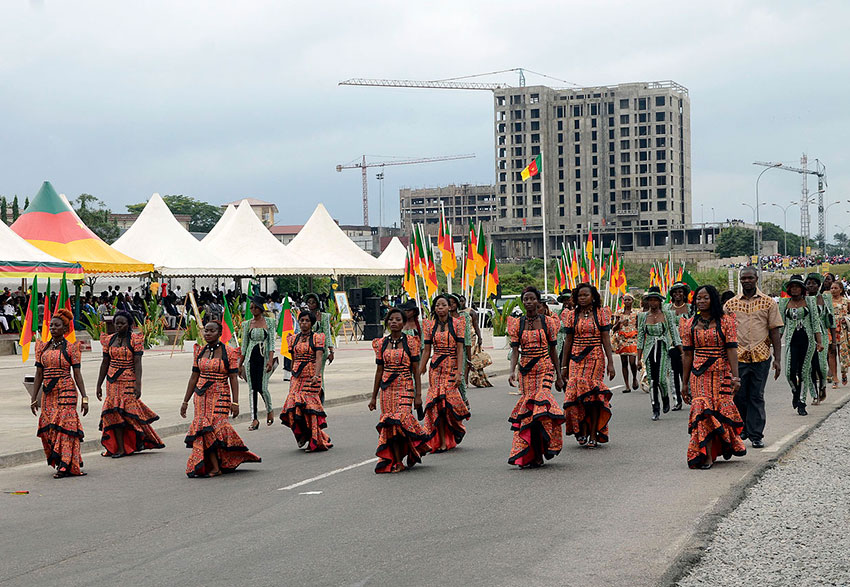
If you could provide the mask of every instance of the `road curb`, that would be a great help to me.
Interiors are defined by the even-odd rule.
[[[0,469],[8,468],[41,461],[45,459],[45,455],[43,449],[38,449],[22,452],[0,455]],[[363,393],[362,392],[334,398],[328,398],[323,405],[328,408],[341,406],[371,399],[371,392]],[[190,419],[183,423],[171,425],[155,429],[159,436],[163,438],[184,434],[188,431]],[[89,453],[101,450],[100,437],[96,439],[83,441],[81,445],[81,453]],[[499,369],[486,374],[491,378],[507,374],[510,369]],[[250,415],[243,413],[232,421],[237,422],[250,422]]]
[[[660,586],[675,586],[701,560],[714,535],[719,522],[732,512],[744,499],[750,489],[792,449],[805,440],[827,420],[832,414],[845,407],[850,401],[849,396],[820,417],[814,424],[785,446],[772,457],[758,466],[748,478],[734,485],[727,494],[718,500],[714,507],[700,518],[690,539],[680,550],[678,554],[659,581]]]

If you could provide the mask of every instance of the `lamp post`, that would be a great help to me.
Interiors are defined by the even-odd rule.
[[[783,256],[787,256],[787,211],[791,206],[798,205],[798,202],[794,201],[796,202],[792,202],[786,206],[781,206],[775,203],[771,203],[771,205],[776,207],[782,209],[783,213],[783,233],[784,237],[783,250]]]
[[[378,241],[378,250],[380,250],[380,241],[382,236],[383,228],[383,215],[384,185],[384,173],[380,171],[376,176],[380,183],[379,214]]]
[[[757,239],[758,231],[758,226],[757,222],[758,214],[758,206],[754,206],[743,202],[741,204],[749,208],[753,211],[755,227],[754,228],[753,243],[755,255],[757,255],[757,260],[756,265],[760,267],[760,256],[758,250],[758,243]],[[766,205],[766,203],[763,203],[759,205]]]
[[[757,177],[755,185],[755,189],[756,203],[754,208],[756,229],[756,255],[758,255],[759,260],[758,264],[760,267],[760,236],[759,215],[758,211],[760,206],[759,197],[759,181],[762,175],[771,169],[782,166],[782,163],[777,163],[762,170]]]

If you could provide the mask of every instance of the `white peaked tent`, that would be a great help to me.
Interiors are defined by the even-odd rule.
[[[398,275],[403,273],[403,266],[399,268],[390,268],[356,245],[339,227],[329,214],[323,204],[319,203],[310,219],[287,246],[288,251],[296,256],[304,266],[298,273],[309,275]]]
[[[241,274],[259,276],[297,274],[305,274],[298,261],[298,257],[292,254],[268,229],[257,216],[247,201],[243,200],[228,219],[226,213],[210,233],[200,243],[210,253],[221,259],[223,263],[231,265],[236,264],[251,269]]]
[[[239,268],[235,265],[228,265],[221,259],[210,252],[176,220],[167,205],[158,193],[154,193],[135,222],[112,246],[119,251],[134,258],[153,264],[157,272],[164,276],[174,277],[183,276],[240,275],[247,273],[246,267]]]
[[[228,205],[225,211],[218,221],[210,231],[202,240],[203,241],[213,238],[229,224],[236,212],[236,207],[233,205]]]
[[[404,270],[407,254],[407,250],[398,237],[393,237],[385,249],[378,258],[378,261],[390,268]]]
[[[36,275],[44,277],[61,277],[66,270],[75,279],[83,278],[79,273],[80,268],[78,264],[65,262],[52,256],[31,244],[7,226],[4,222],[0,222],[0,278],[31,278]]]

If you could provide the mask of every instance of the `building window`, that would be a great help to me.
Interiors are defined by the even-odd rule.
[[[575,214],[577,215],[575,216],[581,216],[582,212],[581,211],[581,206],[576,206],[575,210],[576,210]]]
[[[539,192],[541,188],[541,183],[539,182],[533,182],[532,185],[532,190],[535,191]]]
[[[663,96],[656,96],[655,101],[655,105],[658,106],[664,106],[665,104],[665,97]]]
[[[645,123],[648,121],[648,117],[647,113],[642,113],[638,115],[638,122],[641,123]]]
[[[626,163],[630,162],[630,153],[628,152],[623,152],[619,155],[621,155],[620,159],[621,163]]]
[[[620,99],[619,104],[619,108],[622,109],[628,109],[629,107],[629,100],[627,99]]]
[[[580,181],[576,181],[575,184],[575,191],[581,191],[581,183]]]
[[[643,136],[648,134],[648,127],[646,126],[639,126],[638,129],[638,135]]]
[[[581,145],[577,144],[575,145],[574,146],[574,153],[576,154],[580,154],[580,146]]]
[[[658,124],[660,125],[656,125],[656,134],[664,134],[665,132],[665,125],[663,124]]]
[[[594,178],[598,177],[598,168],[592,168],[592,177]],[[595,181],[594,183],[596,183]]]
[[[595,143],[594,142],[591,146],[591,153],[596,153],[598,149],[598,145]]]
[[[591,126],[592,128],[596,128],[597,126],[597,119],[593,118],[595,119],[591,119]],[[597,106],[595,104],[591,106],[593,107]],[[595,113],[596,112],[592,113],[595,114]]]
[[[658,188],[657,191],[657,198],[660,199],[666,199],[667,195],[667,191],[666,188]]]
[[[661,185],[666,185],[666,176],[657,176],[656,179],[656,185],[663,186]]]
[[[540,146],[538,145],[533,145],[531,148],[531,153],[532,155],[536,155],[540,153]]]
[[[574,162],[575,162],[575,166],[577,167],[581,165],[580,157],[575,157]]]
[[[564,194],[559,194],[559,204],[562,205],[564,204],[564,199],[565,201]]]
[[[620,136],[623,137],[629,137],[629,133],[630,131],[629,127],[621,127],[620,130]]]
[[[631,187],[630,180],[630,178],[621,178],[621,186],[622,188],[626,188]]]
[[[638,148],[644,149],[649,147],[649,143],[648,139],[639,139],[638,142]]]
[[[648,165],[646,164],[640,164],[639,167],[638,173],[643,174],[648,173]]]
[[[534,143],[539,143],[540,141],[540,135],[538,134],[532,134],[531,137],[531,142]]]
[[[649,202],[641,202],[640,205],[640,209],[642,212],[646,212],[650,210],[651,208]]]
[[[639,98],[638,101],[638,105],[637,103],[638,110],[646,110],[647,108],[647,99],[645,98]]]
[[[631,171],[630,165],[621,165],[620,171],[621,175],[628,175],[632,172]]]
[[[593,193],[592,197],[592,201],[595,203],[596,203],[600,200],[599,199],[598,193]]]
[[[522,119],[524,114],[523,110],[514,110],[512,113],[512,118],[515,120],[520,120]]]
[[[608,104],[607,102],[607,113],[609,114],[613,114],[614,110],[614,106],[613,102],[609,102]]]
[[[659,150],[657,151],[656,152],[656,160],[665,160],[666,158],[666,151],[664,150]]]
[[[521,132],[523,129],[523,127],[522,123],[515,123],[513,124],[514,132]]]
[[[665,173],[666,171],[666,163],[657,163],[656,166],[656,172],[659,173]]]
[[[614,129],[609,129],[608,132],[608,138],[609,140],[613,140],[615,138],[615,134]]]
[[[593,215],[598,215],[599,213],[599,207],[598,205],[594,205],[593,208]]]
[[[539,109],[532,109],[531,112],[530,117],[533,118],[538,118],[540,117],[540,113]]]
[[[560,206],[559,209],[559,216],[563,217],[565,214],[565,208],[562,206]]]
[[[640,190],[639,191],[639,196],[641,200],[645,200],[648,199],[648,190],[644,189]]]
[[[620,143],[620,148],[623,149],[629,149],[630,147],[630,141],[628,140],[621,140]]]
[[[612,179],[610,180],[609,181],[609,189],[615,189],[616,187],[616,180]]]
[[[596,156],[592,156],[592,165],[594,166],[598,165],[598,157]]]
[[[655,118],[656,122],[661,122],[665,121],[665,113],[664,111],[660,111],[655,113]]]
[[[639,178],[639,185],[643,187],[648,186],[648,178],[645,176],[643,176]]]
[[[580,204],[581,202],[581,194],[575,194],[575,203]]]
[[[591,133],[591,140],[594,141],[598,140],[597,133],[598,135],[598,131],[594,130]]]
[[[534,131],[538,131],[540,126],[540,125],[539,121],[533,121],[530,126],[530,130]]]
[[[577,130],[579,129],[579,120],[574,120],[574,129]]]
[[[629,115],[627,114],[623,114],[621,115],[620,116],[620,124],[628,124],[629,122]]]
[[[574,135],[574,140],[575,142],[579,142],[580,140],[580,132],[575,132]]]
[[[615,122],[613,121],[615,120],[614,117],[609,117],[608,120],[608,126],[614,126]]]
[[[616,212],[616,206],[613,204],[611,204],[610,207],[610,213],[613,214]]]
[[[667,204],[666,200],[661,200],[656,203],[656,210],[659,211],[666,211],[667,209]]]

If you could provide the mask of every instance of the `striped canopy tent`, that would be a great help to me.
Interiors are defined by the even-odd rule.
[[[11,229],[31,244],[45,252],[63,261],[81,265],[86,274],[104,274],[123,275],[149,273],[155,269],[152,264],[139,261],[116,250],[103,241],[83,223],[67,202],[58,195],[50,183],[45,181],[37,194],[23,214],[11,225]]]
[[[23,239],[2,222],[0,222],[0,278],[29,279],[37,275],[43,278],[51,277],[60,279],[65,273],[69,279],[83,279],[83,268],[79,264],[64,262],[46,253]]]

